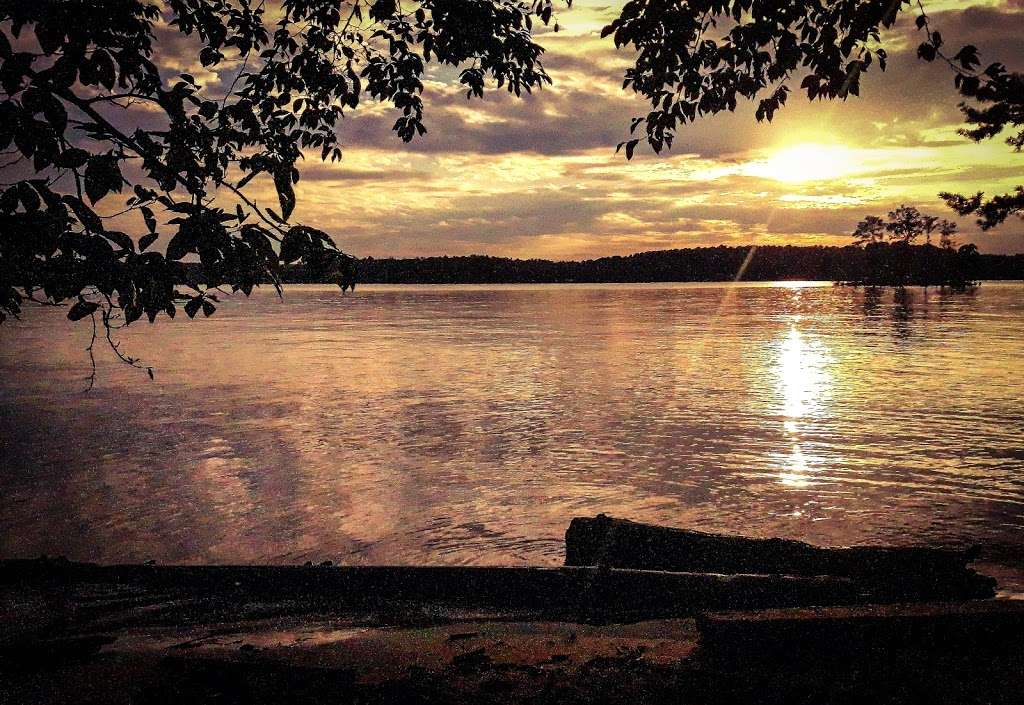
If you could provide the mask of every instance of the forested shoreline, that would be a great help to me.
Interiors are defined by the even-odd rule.
[[[541,259],[517,259],[479,255],[406,258],[364,258],[357,261],[359,283],[432,284],[514,283],[564,283],[729,281],[820,280],[862,282],[871,278],[872,262],[867,249],[856,246],[720,246],[654,251],[579,261],[556,261]],[[974,251],[966,258],[964,275],[971,280],[1024,280],[1024,254],[1008,255],[981,254]],[[931,245],[904,247],[899,254],[913,276],[906,283],[939,283],[943,273],[936,271],[942,249]],[[326,280],[310,276],[303,266],[286,268],[282,275],[283,282],[308,283]]]

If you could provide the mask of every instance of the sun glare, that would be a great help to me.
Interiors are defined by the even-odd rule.
[[[780,459],[782,464],[779,480],[785,485],[791,487],[806,487],[811,483],[810,476],[816,468],[817,462],[805,456],[801,440],[801,423],[823,413],[831,379],[828,371],[829,355],[819,341],[805,337],[797,328],[798,319],[794,319],[788,334],[779,341],[777,374],[782,406],[781,410],[785,417],[783,427],[792,449],[792,453]],[[799,289],[794,289],[794,294],[799,295]]]
[[[855,169],[855,162],[850,149],[841,146],[806,143],[780,149],[764,159],[750,162],[744,170],[745,174],[791,183],[832,179],[852,173]]]

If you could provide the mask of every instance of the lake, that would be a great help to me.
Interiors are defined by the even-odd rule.
[[[282,302],[268,290],[224,302],[211,319],[135,324],[121,336],[123,349],[154,367],[155,379],[118,363],[99,345],[96,388],[84,394],[89,323],[69,324],[58,309],[33,309],[0,329],[1,556],[58,555],[104,562],[156,560],[162,563],[295,563],[331,559],[337,563],[560,564],[563,533],[572,516],[606,514],[697,529],[796,538],[824,544],[986,542],[1010,556],[1024,545],[1024,285],[990,282],[969,293],[910,290],[905,298],[813,283],[751,284],[469,286],[364,286],[344,296],[333,286],[289,286]]]

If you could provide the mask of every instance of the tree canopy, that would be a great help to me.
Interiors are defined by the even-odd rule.
[[[939,29],[934,27],[921,2],[895,0],[629,0],[617,18],[602,31],[604,36],[611,35],[617,47],[630,47],[636,51],[635,63],[625,71],[624,85],[649,101],[651,111],[632,120],[631,132],[640,134],[619,144],[629,159],[642,140],[658,153],[671,146],[677,129],[702,117],[735,110],[740,99],[756,101],[756,120],[770,120],[788,102],[795,79],[808,100],[846,99],[860,94],[862,76],[874,68],[885,71],[888,55],[882,44],[882,31],[893,26],[901,10],[917,11],[915,23],[923,38],[916,53],[921,60],[946,62],[952,72],[955,86],[965,101],[960,106],[967,126],[960,133],[976,142],[1024,126],[1024,74],[1009,72],[1001,62],[990,63],[982,70],[977,46],[967,45],[950,54]],[[940,195],[960,215],[975,214],[983,230],[996,226],[1012,214],[1024,212],[1024,185],[1014,193],[985,198],[984,192],[968,196],[946,193]],[[1024,128],[1005,140],[1016,152],[1024,148]]]
[[[264,281],[280,287],[279,267],[296,261],[345,287],[354,286],[353,262],[326,232],[289,222],[296,204],[294,185],[300,178],[298,163],[308,151],[333,161],[342,157],[336,131],[339,121],[368,99],[389,103],[400,113],[392,128],[404,142],[424,133],[423,74],[429,61],[456,68],[469,97],[482,97],[488,83],[518,95],[551,82],[540,61],[543,50],[533,39],[533,18],[551,21],[552,0],[349,0],[282,0],[279,4],[256,0],[3,0],[0,4],[0,151],[9,159],[4,168],[24,176],[0,192],[0,320],[19,313],[25,300],[69,306],[68,319],[99,318],[112,345],[111,329],[163,314],[173,318],[180,306],[188,316],[213,314],[221,291],[250,291]],[[231,84],[203,86],[188,73],[165,77],[159,67],[161,47],[177,36],[194,43],[202,67],[227,69]],[[257,178],[273,184],[277,207],[257,203],[245,190]],[[182,261],[200,261],[201,277],[190,276]],[[125,223],[134,215],[134,233],[114,228],[110,222]],[[161,234],[168,238],[164,253],[151,247]]]
[[[856,245],[863,245],[887,241],[895,243],[917,244],[922,236],[928,245],[932,244],[933,233],[939,235],[940,246],[944,248],[952,248],[955,242],[953,236],[957,233],[958,225],[951,221],[933,216],[922,214],[917,208],[902,205],[888,214],[888,220],[875,216],[868,216],[858,224],[853,234]]]

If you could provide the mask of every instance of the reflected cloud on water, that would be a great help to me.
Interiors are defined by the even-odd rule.
[[[7,501],[0,519],[0,555],[60,554],[102,561],[157,559],[162,562],[300,562],[327,558],[350,563],[560,563],[564,528],[572,516],[602,512],[692,528],[839,543],[970,539],[1020,543],[1024,525],[1024,458],[1020,456],[1024,303],[1018,285],[984,285],[974,296],[916,295],[910,339],[895,328],[892,295],[874,303],[859,289],[789,283],[782,285],[551,286],[543,287],[367,287],[344,299],[327,287],[292,287],[284,303],[269,295],[225,304],[210,320],[131,328],[124,345],[157,367],[153,384],[118,366],[101,367],[100,384],[90,396],[79,395],[84,343],[38,311],[0,333],[9,337],[0,348],[0,434],[7,467],[0,484]]]

